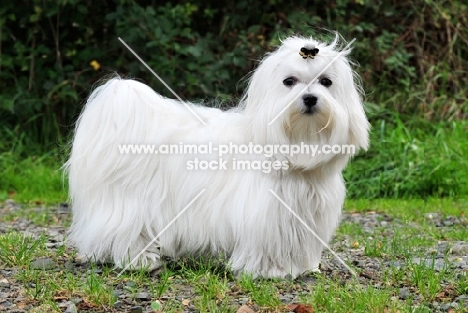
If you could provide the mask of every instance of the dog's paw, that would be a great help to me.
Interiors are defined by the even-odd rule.
[[[83,265],[88,263],[99,264],[104,264],[108,262],[108,260],[107,259],[101,260],[102,259],[97,259],[96,257],[81,253],[76,255],[75,256],[73,260],[75,263]]]
[[[140,261],[142,265],[143,263],[143,267],[147,268],[148,271],[152,271],[157,269],[161,267],[163,263],[158,253],[150,252],[144,252],[140,257]]]
[[[85,255],[81,254],[77,254],[74,258],[73,261],[78,264],[85,264],[89,262],[89,258]]]
[[[139,270],[143,269],[148,271],[152,271],[157,269],[161,267],[163,263],[160,258],[159,254],[154,252],[144,252],[135,259],[135,256],[125,262],[119,262],[115,264],[122,269],[131,270]]]

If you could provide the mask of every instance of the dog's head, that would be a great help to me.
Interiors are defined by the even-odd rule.
[[[266,56],[252,76],[244,101],[246,106],[245,112],[250,120],[249,130],[255,142],[266,144],[304,144],[321,146],[326,145],[355,145],[355,153],[361,148],[367,149],[369,125],[364,112],[360,95],[360,86],[347,58],[350,50],[338,51],[338,37],[330,44],[321,43],[309,38],[292,37],[285,40],[276,51]],[[313,159],[305,154],[287,158],[293,166],[302,169],[310,169],[333,159],[335,155],[329,154]]]

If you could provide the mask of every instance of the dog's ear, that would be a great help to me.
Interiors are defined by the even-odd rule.
[[[338,76],[340,80],[338,94],[341,103],[342,103],[346,106],[348,118],[348,136],[349,138],[347,144],[354,145],[356,153],[361,149],[367,150],[369,143],[369,133],[370,125],[368,121],[364,110],[362,97],[364,92],[361,86],[359,77],[352,69],[348,60],[346,59],[339,59],[335,62],[340,65],[336,67],[339,71]]]
[[[349,96],[348,108],[349,116],[349,143],[357,147],[356,152],[361,148],[367,151],[369,144],[369,135],[370,125],[366,117],[363,105],[362,100],[358,91],[360,87],[355,85],[355,88],[351,88],[351,93]]]
[[[257,144],[283,144],[289,142],[284,126],[287,113],[284,112],[285,104],[283,99],[285,95],[274,85],[282,82],[278,76],[277,70],[278,64],[281,60],[275,54],[271,54],[269,58],[264,59],[252,76],[249,85],[247,93],[243,99],[244,113],[247,121],[248,133],[252,136],[251,141]]]

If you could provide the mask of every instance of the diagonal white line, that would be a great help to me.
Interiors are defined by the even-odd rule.
[[[194,112],[192,108],[174,92],[159,75],[154,72],[134,51],[119,37],[118,36],[118,40],[136,57],[153,75],[176,97],[179,101],[183,103],[186,107],[202,124],[206,126],[207,125],[196,112]]]
[[[187,206],[182,209],[182,211],[177,214],[160,233],[149,242],[132,260],[129,264],[127,264],[117,276],[118,277],[134,263],[141,255],[143,253],[163,234],[183,213],[207,190],[203,189]]]
[[[268,189],[296,218],[314,235],[331,253],[349,270],[353,276],[357,278],[357,275],[354,270],[351,269],[329,246],[301,219],[284,201],[271,189]]]
[[[269,126],[274,123],[275,120],[279,118],[279,116],[283,114],[292,104],[299,97],[320,77],[328,68],[329,67],[344,53],[347,49],[356,39],[354,38],[339,54],[334,57],[330,63],[325,66],[311,81],[308,85],[301,90],[301,92],[296,95],[280,113],[270,122],[268,123],[268,127]]]

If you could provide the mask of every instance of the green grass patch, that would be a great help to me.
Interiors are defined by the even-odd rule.
[[[468,195],[468,171],[459,170],[468,167],[468,145],[466,138],[468,123],[462,121],[456,122],[439,122],[435,123],[410,117],[402,117],[395,114],[390,117],[374,120],[371,132],[371,146],[368,152],[362,153],[351,162],[345,172],[349,197],[355,199],[396,198],[461,197]]]
[[[0,181],[0,201],[8,198],[12,198],[19,202],[34,203],[44,203],[49,204],[63,202],[67,200],[67,183],[63,180],[60,168],[61,165],[54,154],[50,153],[42,156],[32,156],[23,158],[10,152],[5,153],[0,153],[0,174],[2,178]]]
[[[369,286],[365,286],[352,282],[344,286],[335,282],[331,282],[323,278],[319,278],[317,285],[312,290],[309,294],[302,297],[302,302],[311,303],[315,310],[319,312],[385,312],[386,308],[391,308],[391,311],[396,309],[402,305],[397,302],[393,303],[390,299],[392,295],[392,289],[380,289]]]
[[[44,236],[36,238],[16,232],[8,232],[8,233],[0,235],[0,264],[10,267],[16,266],[17,267],[26,267],[34,258],[45,254],[45,248],[44,244],[46,240]]]
[[[454,216],[458,217],[467,215],[466,208],[468,205],[468,199],[437,198],[430,198],[428,199],[374,199],[370,200],[364,199],[357,200],[353,199],[347,199],[345,205],[345,211],[350,212],[377,212],[386,213],[405,221],[413,221],[420,222],[427,220],[426,213],[436,213],[445,216]]]
[[[276,286],[275,280],[270,280],[260,279],[254,280],[251,276],[247,275],[242,275],[239,280],[239,284],[246,294],[251,298],[254,303],[258,305],[264,309],[273,309],[279,307],[281,303],[277,295],[278,293],[278,289]]]

